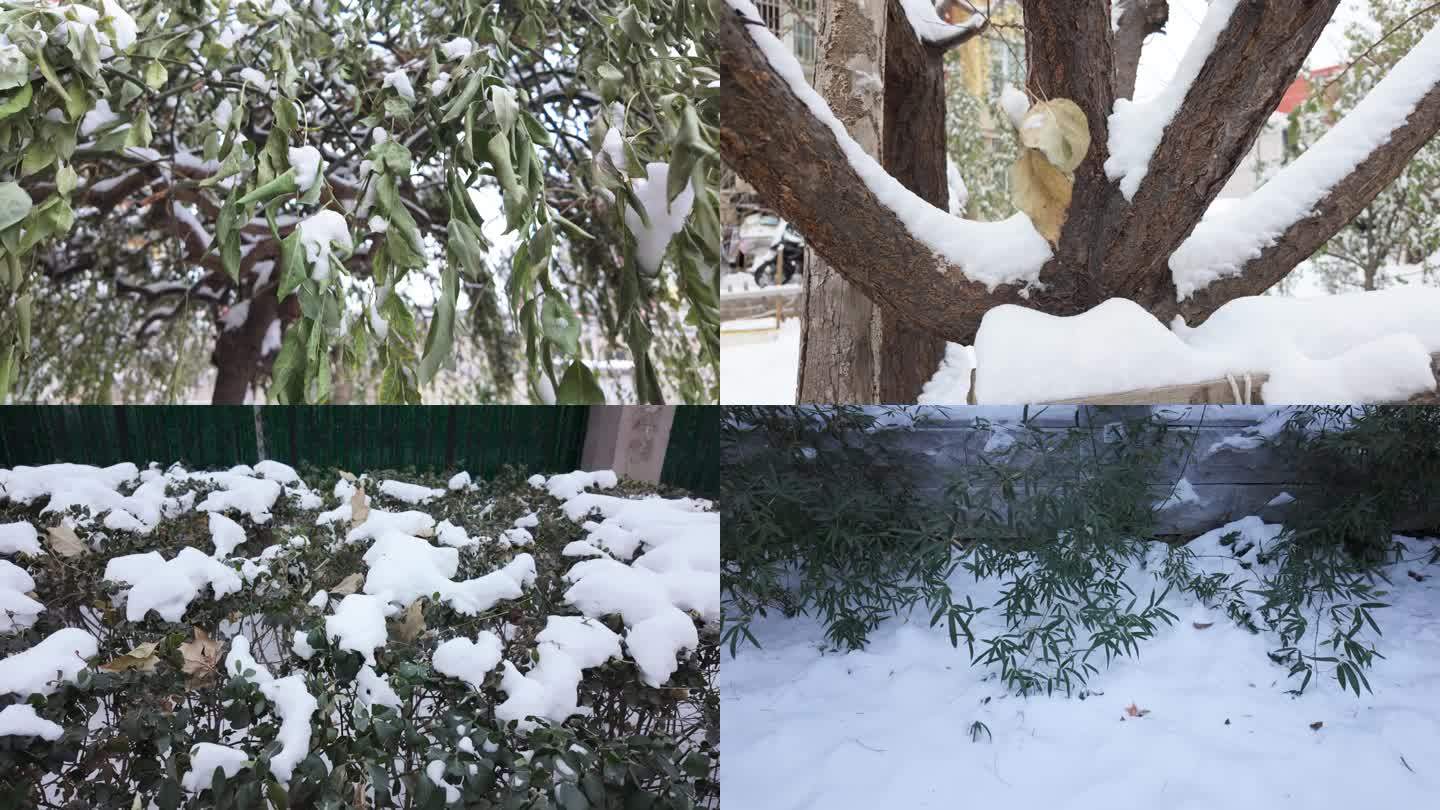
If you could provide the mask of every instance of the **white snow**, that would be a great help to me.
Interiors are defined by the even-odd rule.
[[[0,525],[0,554],[22,554],[32,556],[38,555],[42,553],[37,531],[32,524],[25,521],[19,521]]]
[[[17,736],[38,737],[47,741],[57,741],[65,731],[60,725],[39,716],[31,705],[21,703],[9,705],[0,711],[0,737]]]
[[[307,260],[312,264],[312,275],[316,281],[326,281],[329,277],[332,246],[339,246],[347,256],[354,248],[353,240],[344,216],[336,211],[328,209],[318,212],[305,219],[298,226],[300,243],[305,249]]]
[[[318,708],[318,702],[308,691],[301,675],[294,674],[260,684],[261,693],[275,705],[275,710],[282,720],[277,738],[282,744],[281,750],[271,758],[270,767],[273,774],[283,783],[288,783],[295,766],[307,756],[310,750],[311,716]]]
[[[213,556],[219,560],[229,556],[234,549],[246,541],[246,536],[243,528],[236,522],[218,512],[212,512],[209,517],[209,527],[215,548]]]
[[[1162,603],[1181,618],[1140,643],[1139,656],[1120,658],[1090,678],[1088,698],[1008,694],[992,667],[972,666],[964,645],[952,648],[944,623],[930,628],[928,611],[882,623],[863,652],[835,652],[824,640],[821,625],[810,617],[787,619],[776,612],[749,625],[763,647],[744,647],[720,666],[727,805],[775,808],[950,808],[962,790],[965,806],[1110,810],[1114,808],[1315,808],[1427,806],[1440,786],[1434,771],[1416,761],[1440,745],[1440,633],[1435,622],[1440,576],[1416,583],[1395,566],[1377,619],[1384,633],[1369,681],[1374,691],[1359,698],[1338,686],[1327,663],[1300,698],[1285,693],[1299,682],[1267,657],[1276,637],[1250,634],[1218,611],[1173,593]],[[1238,531],[1260,549],[1276,530],[1251,517],[1192,542],[1193,552],[1221,556],[1197,560],[1203,571],[1249,574],[1217,541],[1224,532]],[[955,598],[989,606],[999,595],[1000,583],[959,572],[949,580]],[[1005,632],[997,609],[971,620],[978,639]],[[1125,580],[1145,599],[1157,583],[1149,572],[1133,568]],[[1412,558],[1429,545],[1410,540]],[[971,725],[985,724],[972,743]],[[1127,716],[1130,704],[1147,715]],[[1256,548],[1243,561],[1256,566]]]
[[[932,0],[901,0],[902,7],[913,31],[921,42],[930,43],[942,42],[947,39],[971,30],[979,29],[985,22],[985,15],[975,12],[963,24],[952,24],[941,19]]]
[[[219,767],[227,778],[233,777],[246,767],[245,762],[251,757],[242,749],[206,742],[194,744],[190,750],[191,768],[182,777],[182,787],[189,792],[197,793],[211,788],[214,771]]]
[[[650,162],[646,168],[646,177],[631,179],[632,190],[645,209],[649,222],[648,228],[636,210],[627,206],[624,214],[625,224],[636,239],[636,260],[642,268],[653,274],[659,270],[666,248],[675,235],[679,233],[691,211],[694,201],[693,182],[688,182],[683,190],[672,200],[667,200],[667,184],[669,165],[663,162]]]
[[[415,93],[408,75],[402,68],[384,74],[382,87],[393,88],[403,98],[411,103],[415,102]]]
[[[304,485],[294,467],[272,460],[263,460],[254,465],[253,472],[263,478],[287,485]]]
[[[432,664],[436,672],[465,681],[477,690],[481,689],[486,675],[500,663],[503,645],[500,638],[490,631],[481,631],[474,642],[467,638],[452,638],[438,645],[433,655]]]
[[[578,706],[578,686],[583,676],[583,670],[601,665],[611,658],[620,656],[619,637],[599,622],[577,617],[550,616],[544,631],[537,636],[538,663],[523,675],[510,661],[505,661],[501,687],[508,698],[495,709],[496,717],[502,721],[515,721],[521,731],[533,729],[535,724],[525,718],[532,716],[545,718],[553,723],[560,723],[574,714],[588,714],[588,710]]]
[[[968,204],[969,196],[968,189],[953,159],[947,158],[946,168],[947,174],[947,184],[949,204],[949,211],[953,216],[962,217]]]
[[[299,192],[303,194],[311,189],[319,178],[322,160],[321,155],[317,148],[309,145],[298,147],[292,147],[288,149],[288,156],[290,164],[295,172],[295,181]]]
[[[979,403],[1041,402],[1118,393],[1124,391],[1194,383],[1235,375],[1243,398],[1245,374],[1269,374],[1262,393],[1270,404],[1402,400],[1435,387],[1429,356],[1440,349],[1440,288],[1400,287],[1377,291],[1307,299],[1262,296],[1234,299],[1196,328],[1177,321],[1172,332],[1132,300],[1110,299],[1087,312],[1067,317],[1050,315],[1008,304],[988,311],[976,336],[976,396]],[[927,401],[965,402],[964,375],[948,374],[953,397],[947,398],[935,379],[926,390]]]
[[[453,803],[459,800],[461,796],[461,790],[445,781],[445,760],[433,760],[426,764],[425,773],[430,782],[444,791],[446,804]]]
[[[1181,106],[1188,91],[1214,49],[1219,36],[1228,23],[1240,0],[1214,0],[1208,7],[1204,19],[1176,69],[1170,83],[1155,97],[1147,101],[1117,99],[1108,120],[1109,136],[1109,156],[1105,163],[1107,178],[1119,181],[1122,192],[1127,200],[1131,200],[1148,172],[1151,158],[1161,142],[1164,132]]]
[[[1174,485],[1168,496],[1154,506],[1157,511],[1165,510],[1179,506],[1199,504],[1203,501],[1189,480],[1182,476]]]
[[[346,541],[352,543],[370,539],[376,539],[388,534],[423,536],[431,534],[435,526],[435,519],[427,513],[413,510],[396,513],[389,512],[372,507],[365,521],[347,532]]]
[[[256,88],[263,94],[268,93],[271,87],[269,80],[262,72],[255,68],[251,67],[246,67],[239,71],[239,75],[243,82],[253,85]]]
[[[378,674],[371,665],[365,664],[359,672],[356,681],[357,695],[362,705],[372,710],[377,706],[384,706],[398,710],[402,707],[401,699],[390,684],[388,676]]]
[[[1402,126],[1423,96],[1440,82],[1440,27],[1433,27],[1358,104],[1297,159],[1279,169],[1262,187],[1244,197],[1213,206],[1168,261],[1180,301],[1221,278],[1240,274],[1245,264],[1273,245],[1291,225],[1310,215],[1319,201],[1366,158],[1389,141],[1393,131]]]
[[[238,635],[231,640],[229,649],[224,664],[224,671],[232,677],[243,677],[257,684],[265,684],[275,679],[267,668],[255,660],[250,651],[249,640],[245,635]]]
[[[94,657],[98,651],[98,643],[95,637],[84,630],[66,627],[58,630],[30,648],[0,660],[0,694],[16,694],[23,700],[33,694],[48,695],[54,691],[54,681],[74,682],[79,672],[87,667],[86,659]]]
[[[1038,280],[1039,270],[1052,255],[1051,247],[1023,213],[998,222],[978,222],[954,217],[946,210],[934,207],[907,189],[851,138],[820,95],[806,82],[804,69],[787,46],[763,25],[746,25],[746,29],[772,67],[819,121],[830,129],[852,167],[879,201],[892,211],[911,234],[961,271],[967,279],[985,284],[991,290],[1002,283],[1029,284]],[[764,19],[749,0],[725,0],[730,6],[752,21]],[[935,268],[913,268],[914,272],[943,271],[946,266],[939,262]]]
[[[444,496],[446,491],[389,479],[382,481],[379,488],[380,492],[393,498],[412,504],[420,504],[433,499]]]
[[[1002,90],[999,104],[1014,128],[1020,130],[1022,122],[1032,105],[1028,96],[1024,91],[1008,83]]]
[[[618,485],[618,478],[614,470],[601,470],[597,471],[579,471],[551,476],[546,480],[544,486],[551,496],[561,500],[569,500],[590,488],[601,489],[609,489]]]
[[[472,40],[462,37],[457,37],[442,44],[441,49],[446,59],[451,61],[465,58],[474,52],[474,44]]]
[[[206,472],[190,473],[187,478],[216,485],[220,488],[211,492],[195,508],[200,511],[222,511],[234,510],[246,515],[257,524],[267,523],[271,516],[271,510],[282,491],[281,485],[275,481],[254,478],[249,467],[237,467],[225,472]]]
[[[82,117],[80,132],[81,137],[88,137],[115,121],[119,120],[119,116],[113,112],[107,100],[102,98],[96,101],[95,106]]]
[[[801,319],[789,318],[773,332],[745,336],[743,342],[734,340],[731,333],[721,331],[721,404],[795,404],[797,400],[796,386],[800,355]]]
[[[242,585],[239,573],[196,548],[186,546],[168,561],[157,551],[115,557],[108,560],[103,579],[132,586],[125,594],[127,620],[134,622],[141,621],[152,608],[167,622],[180,622],[191,601],[198,597],[201,589],[209,585],[217,599],[239,591]]]
[[[459,548],[477,545],[479,542],[469,537],[465,529],[461,526],[452,524],[447,519],[436,526],[436,539],[444,545]]]
[[[469,473],[465,471],[461,471],[450,478],[447,485],[449,490],[454,491],[460,491],[471,485],[471,477]]]
[[[384,646],[388,637],[386,625],[386,606],[383,600],[372,595],[351,594],[344,596],[332,615],[325,618],[325,635],[340,649],[353,651],[362,654],[367,664],[375,664],[374,650]]]

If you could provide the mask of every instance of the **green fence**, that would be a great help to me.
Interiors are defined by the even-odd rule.
[[[676,406],[661,475],[661,482],[687,489],[698,495],[714,498],[719,494],[719,464],[718,453],[720,408],[713,406]]]
[[[585,407],[467,406],[268,407],[258,410],[245,406],[13,406],[0,408],[0,466],[31,465],[63,461],[101,465],[130,461],[137,463],[179,461],[193,468],[222,467],[259,461],[262,443],[266,457],[287,463],[359,469],[412,467],[439,473],[461,469],[486,477],[509,465],[536,472],[568,471],[579,467],[587,419]]]

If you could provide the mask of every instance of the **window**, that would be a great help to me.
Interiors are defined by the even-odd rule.
[[[1006,85],[1012,85],[1023,88],[1026,80],[1025,48],[1023,40],[1015,41],[998,39],[990,42],[990,74],[992,98],[998,98]]]
[[[793,31],[794,49],[796,56],[803,64],[808,66],[813,64],[817,56],[816,39],[816,33],[809,23],[803,20],[797,20],[794,25]]]
[[[780,9],[779,0],[758,0],[756,5],[761,14],[762,20],[770,30],[778,35],[780,30],[780,20],[781,16]]]

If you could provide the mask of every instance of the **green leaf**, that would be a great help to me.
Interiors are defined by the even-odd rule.
[[[151,60],[147,65],[144,71],[144,80],[147,86],[152,89],[157,90],[163,86],[168,79],[168,72],[163,63],[156,60]]]
[[[0,91],[29,84],[30,67],[28,59],[20,48],[14,45],[0,46]]]
[[[297,289],[308,278],[305,266],[305,255],[303,247],[299,241],[299,233],[298,228],[281,242],[281,254],[282,272],[277,297],[282,301]]]
[[[0,103],[0,121],[24,109],[29,105],[33,93],[31,85],[27,83],[20,86],[19,90],[8,99]]]
[[[578,341],[580,330],[580,320],[568,302],[559,293],[549,293],[545,297],[541,312],[542,332],[547,339],[554,343],[567,354],[572,356],[577,355],[579,350]]]
[[[442,287],[441,296],[436,302],[434,314],[418,370],[418,377],[421,385],[430,382],[450,355],[453,345],[455,312],[459,288],[458,271],[452,261],[441,272]]]
[[[273,364],[270,389],[270,397],[279,404],[292,404],[301,402],[303,398],[303,383],[305,375],[305,345],[307,341],[309,324],[303,321],[291,325],[284,335],[282,346]]]
[[[0,182],[0,231],[24,219],[29,213],[33,205],[31,198],[17,182]]]
[[[287,133],[292,133],[298,128],[299,122],[298,110],[293,102],[285,96],[281,95],[277,98],[272,106],[277,127]]]
[[[512,131],[519,114],[519,108],[516,98],[516,94],[513,89],[497,84],[490,88],[490,101],[497,121],[502,132],[507,134]]]
[[[591,804],[575,782],[560,782],[555,787],[555,797],[562,810],[589,810]]]
[[[483,236],[467,223],[459,219],[451,219],[448,226],[448,245],[451,256],[451,261],[460,265],[471,280],[478,280],[484,275],[486,268],[484,257]]]
[[[556,391],[557,404],[605,404],[605,395],[592,372],[578,357],[569,366],[560,381]]]

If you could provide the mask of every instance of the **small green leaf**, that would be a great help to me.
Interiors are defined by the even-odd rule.
[[[573,356],[579,353],[578,341],[580,330],[580,320],[568,302],[558,293],[549,293],[545,297],[541,312],[541,320],[542,332],[547,339],[554,343],[567,354]]]
[[[418,378],[422,385],[433,379],[450,355],[453,345],[455,312],[459,289],[458,270],[452,261],[442,271],[442,289],[440,298],[436,301],[435,310],[418,370]]]
[[[29,105],[33,93],[31,85],[27,83],[20,86],[19,90],[4,101],[0,101],[0,121],[24,109]]]
[[[0,182],[0,231],[24,219],[29,213],[33,205],[31,198],[17,182]]]

